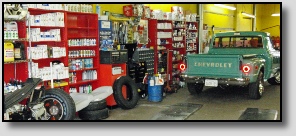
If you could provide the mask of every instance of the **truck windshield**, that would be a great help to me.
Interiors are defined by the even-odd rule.
[[[226,37],[216,37],[213,43],[213,47],[216,48],[263,48],[262,39],[261,37],[257,36],[228,36]]]

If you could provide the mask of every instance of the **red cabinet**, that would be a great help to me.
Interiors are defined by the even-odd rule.
[[[122,76],[126,76],[126,64],[124,63],[120,64],[100,64],[99,69],[100,69],[99,74],[99,80],[100,78],[99,86],[113,86],[114,82],[118,77]],[[115,106],[118,104],[115,101],[113,94],[106,98],[107,104],[109,106]],[[126,92],[123,92],[124,97],[126,97]],[[122,91],[126,91],[126,90],[125,86],[122,90]]]

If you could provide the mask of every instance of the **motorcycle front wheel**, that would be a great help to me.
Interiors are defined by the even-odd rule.
[[[49,120],[74,120],[76,111],[75,104],[73,100],[70,95],[65,92],[64,90],[60,89],[50,89],[45,91],[45,95],[41,97],[41,102],[45,103],[44,104],[44,108],[46,109],[46,119]]]

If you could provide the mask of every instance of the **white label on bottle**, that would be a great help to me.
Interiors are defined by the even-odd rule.
[[[150,84],[149,82],[150,86],[154,86],[154,80],[150,80]]]
[[[6,56],[4,57],[9,58],[14,58],[14,51],[11,49],[7,49],[6,51],[5,49],[5,54]]]
[[[15,48],[14,51],[14,57],[20,59],[21,57],[20,48]]]

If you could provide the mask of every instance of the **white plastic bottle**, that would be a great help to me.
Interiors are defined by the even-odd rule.
[[[95,69],[93,73],[94,80],[98,79],[97,78],[97,71]]]
[[[86,80],[87,78],[87,73],[88,72],[84,71],[82,76],[82,80]]]

